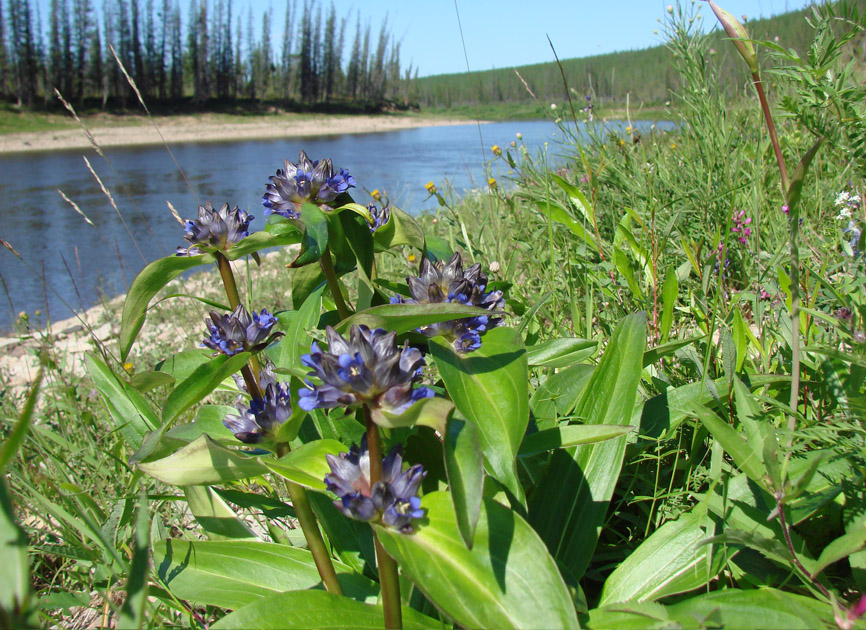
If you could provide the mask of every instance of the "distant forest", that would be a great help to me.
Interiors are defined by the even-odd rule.
[[[641,103],[652,105],[664,103],[679,86],[679,78],[672,62],[670,51],[663,45],[645,49],[561,61],[568,85],[582,102],[583,95],[592,94],[596,104],[625,105],[627,94],[635,107]],[[422,107],[445,108],[496,104],[501,103],[561,102],[565,92],[559,67],[554,62],[510,68],[425,77],[412,84],[413,94]],[[746,24],[752,38],[775,41],[785,48],[793,48],[801,53],[809,48],[813,32],[805,20],[811,11],[807,8],[766,19],[747,20]],[[711,35],[710,48],[715,51],[720,80],[725,88],[738,89],[748,80],[740,62],[722,31]],[[865,38],[861,37],[853,53],[866,62]],[[716,19],[707,5],[701,3],[703,18],[716,24]],[[866,10],[866,0],[855,0],[847,3]]]
[[[134,104],[134,94],[108,46],[112,46],[149,105],[163,103],[202,106],[216,103],[276,101],[291,109],[318,107],[369,109],[407,106],[411,68],[401,68],[400,44],[391,35],[386,21],[374,31],[368,23],[362,26],[362,15],[338,15],[333,5],[324,9],[314,0],[284,2],[285,12],[278,16],[271,8],[260,16],[234,14],[232,0],[191,0],[184,24],[178,0],[104,0],[99,11],[92,0],[51,0],[49,14],[43,18],[32,0],[0,0],[0,98],[24,107],[56,107],[55,87],[69,102],[111,109]],[[278,40],[272,39],[275,21],[282,19],[284,35]]]

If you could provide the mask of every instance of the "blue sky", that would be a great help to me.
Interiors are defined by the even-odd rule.
[[[617,51],[639,49],[663,43],[660,35],[655,33],[668,5],[677,0],[457,0],[470,70],[483,70],[551,61],[553,57],[546,36],[550,37],[561,59],[587,56]],[[346,55],[354,35],[354,26],[360,13],[362,26],[370,23],[375,34],[386,17],[392,34],[401,41],[401,60],[404,69],[409,62],[423,75],[466,72],[466,64],[454,0],[314,0],[326,11],[332,1],[339,15],[350,15]],[[738,17],[745,14],[750,18],[767,17],[810,4],[804,0],[718,0],[721,6]],[[281,39],[286,5],[285,0],[233,0],[233,16],[242,16],[245,28],[248,11],[252,7],[255,25],[261,24],[261,15],[268,7],[274,10],[272,39]],[[716,22],[705,2],[699,2],[707,27],[715,27]],[[37,0],[45,29],[50,0]],[[185,17],[190,0],[178,0]],[[91,0],[101,10],[102,3],[114,0]],[[294,0],[294,5],[303,6],[304,0]],[[146,6],[148,0],[139,0],[141,6]],[[157,8],[162,2],[154,0]]]
[[[660,36],[654,32],[668,5],[675,0],[536,0],[457,0],[470,69],[481,70],[550,61],[553,59],[546,35],[550,36],[560,58],[580,57],[622,50],[638,49],[662,43]],[[360,10],[362,23],[369,19],[375,31],[387,14],[392,33],[401,41],[401,57],[404,67],[410,60],[422,76],[466,71],[466,64],[453,0],[332,0],[339,14],[352,13],[351,25]],[[805,6],[804,0],[719,0],[718,4],[738,17],[744,14],[751,18],[766,17]],[[270,0],[235,0],[235,6],[251,5],[257,14],[269,6],[274,7],[276,22],[282,23],[284,3]],[[701,2],[704,20],[714,26],[716,22],[708,6]],[[329,7],[329,0],[319,0],[321,7]]]

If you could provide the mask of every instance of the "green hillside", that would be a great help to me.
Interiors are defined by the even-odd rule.
[[[680,87],[680,78],[673,65],[670,51],[664,44],[650,48],[562,60],[563,69],[574,99],[591,93],[597,105],[624,106],[628,95],[633,106],[662,104],[669,98],[670,92]],[[439,75],[419,79],[414,87],[417,100],[423,108],[481,107],[501,103],[526,105],[535,104],[540,110],[551,102],[563,101],[564,91],[561,73],[555,62],[467,73]],[[812,9],[807,8],[766,19],[748,21],[746,25],[754,39],[777,41],[781,46],[803,52],[810,44],[812,32],[806,21]],[[736,90],[746,81],[741,66],[732,55],[732,48],[723,42],[724,33],[715,30],[709,35],[712,60],[718,71],[720,83],[730,90]],[[699,19],[717,21],[707,5],[700,3]],[[860,38],[853,54],[866,61],[864,38]],[[866,8],[866,0],[855,0],[854,5]],[[659,39],[665,35],[659,26]]]

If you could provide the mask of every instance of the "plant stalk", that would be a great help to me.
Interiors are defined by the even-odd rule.
[[[784,507],[782,501],[781,496],[777,494],[776,501],[776,507],[778,514],[780,524],[789,554],[790,554],[796,567],[800,570],[827,599],[833,602],[834,598],[828,589],[822,584],[816,580],[815,576],[810,573],[802,564],[795,551],[784,513]]]
[[[384,615],[384,624],[386,629],[402,629],[402,615],[398,568],[396,561],[388,555],[374,530],[374,538]],[[369,408],[365,406],[364,413],[366,422],[368,451],[370,466],[370,487],[382,480],[383,466],[381,443],[378,426],[372,421]]]
[[[800,305],[799,286],[798,213],[795,208],[791,208],[790,223],[791,295],[791,349],[792,353],[790,406],[793,412],[788,416],[788,430],[792,432],[796,429],[796,422],[795,413],[799,406],[800,364],[799,331],[799,319]],[[790,187],[790,182],[786,166],[767,99],[763,87],[762,81],[757,73],[752,73],[754,86],[757,92],[780,173],[783,196],[787,204],[791,206],[789,197]]]
[[[321,268],[323,272],[330,291],[334,300],[340,320],[343,320],[349,317],[351,313],[343,297],[341,289],[330,256],[330,249],[326,248],[319,260]]]
[[[284,481],[298,520],[323,583],[327,591],[339,595],[343,595],[342,589],[337,577],[328,549],[325,544],[317,523],[305,488],[288,480]],[[277,456],[281,457],[291,450],[288,443],[277,444]]]
[[[342,595],[342,589],[339,583],[328,551],[316,522],[306,491],[302,486],[287,480],[286,485],[292,504],[319,573],[326,590],[337,595]],[[230,262],[221,252],[216,252],[216,259],[230,305],[233,310],[240,304],[240,299]],[[240,369],[249,393],[253,398],[262,399],[261,389],[258,384],[258,378],[260,367],[256,357],[251,355],[248,364]],[[277,456],[281,457],[290,451],[290,446],[286,443],[277,444]]]

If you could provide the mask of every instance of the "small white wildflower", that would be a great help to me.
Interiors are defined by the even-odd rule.
[[[850,198],[850,194],[846,191],[841,191],[837,196],[835,202],[836,206],[846,205]]]
[[[556,103],[551,103],[550,108],[552,110],[556,110],[557,108],[557,107]]]
[[[501,267],[499,262],[497,261],[492,261],[489,265],[489,270],[493,273],[495,273],[499,271]]]
[[[852,218],[852,213],[850,209],[845,207],[840,210],[839,215],[835,218],[838,220],[844,220]]]

